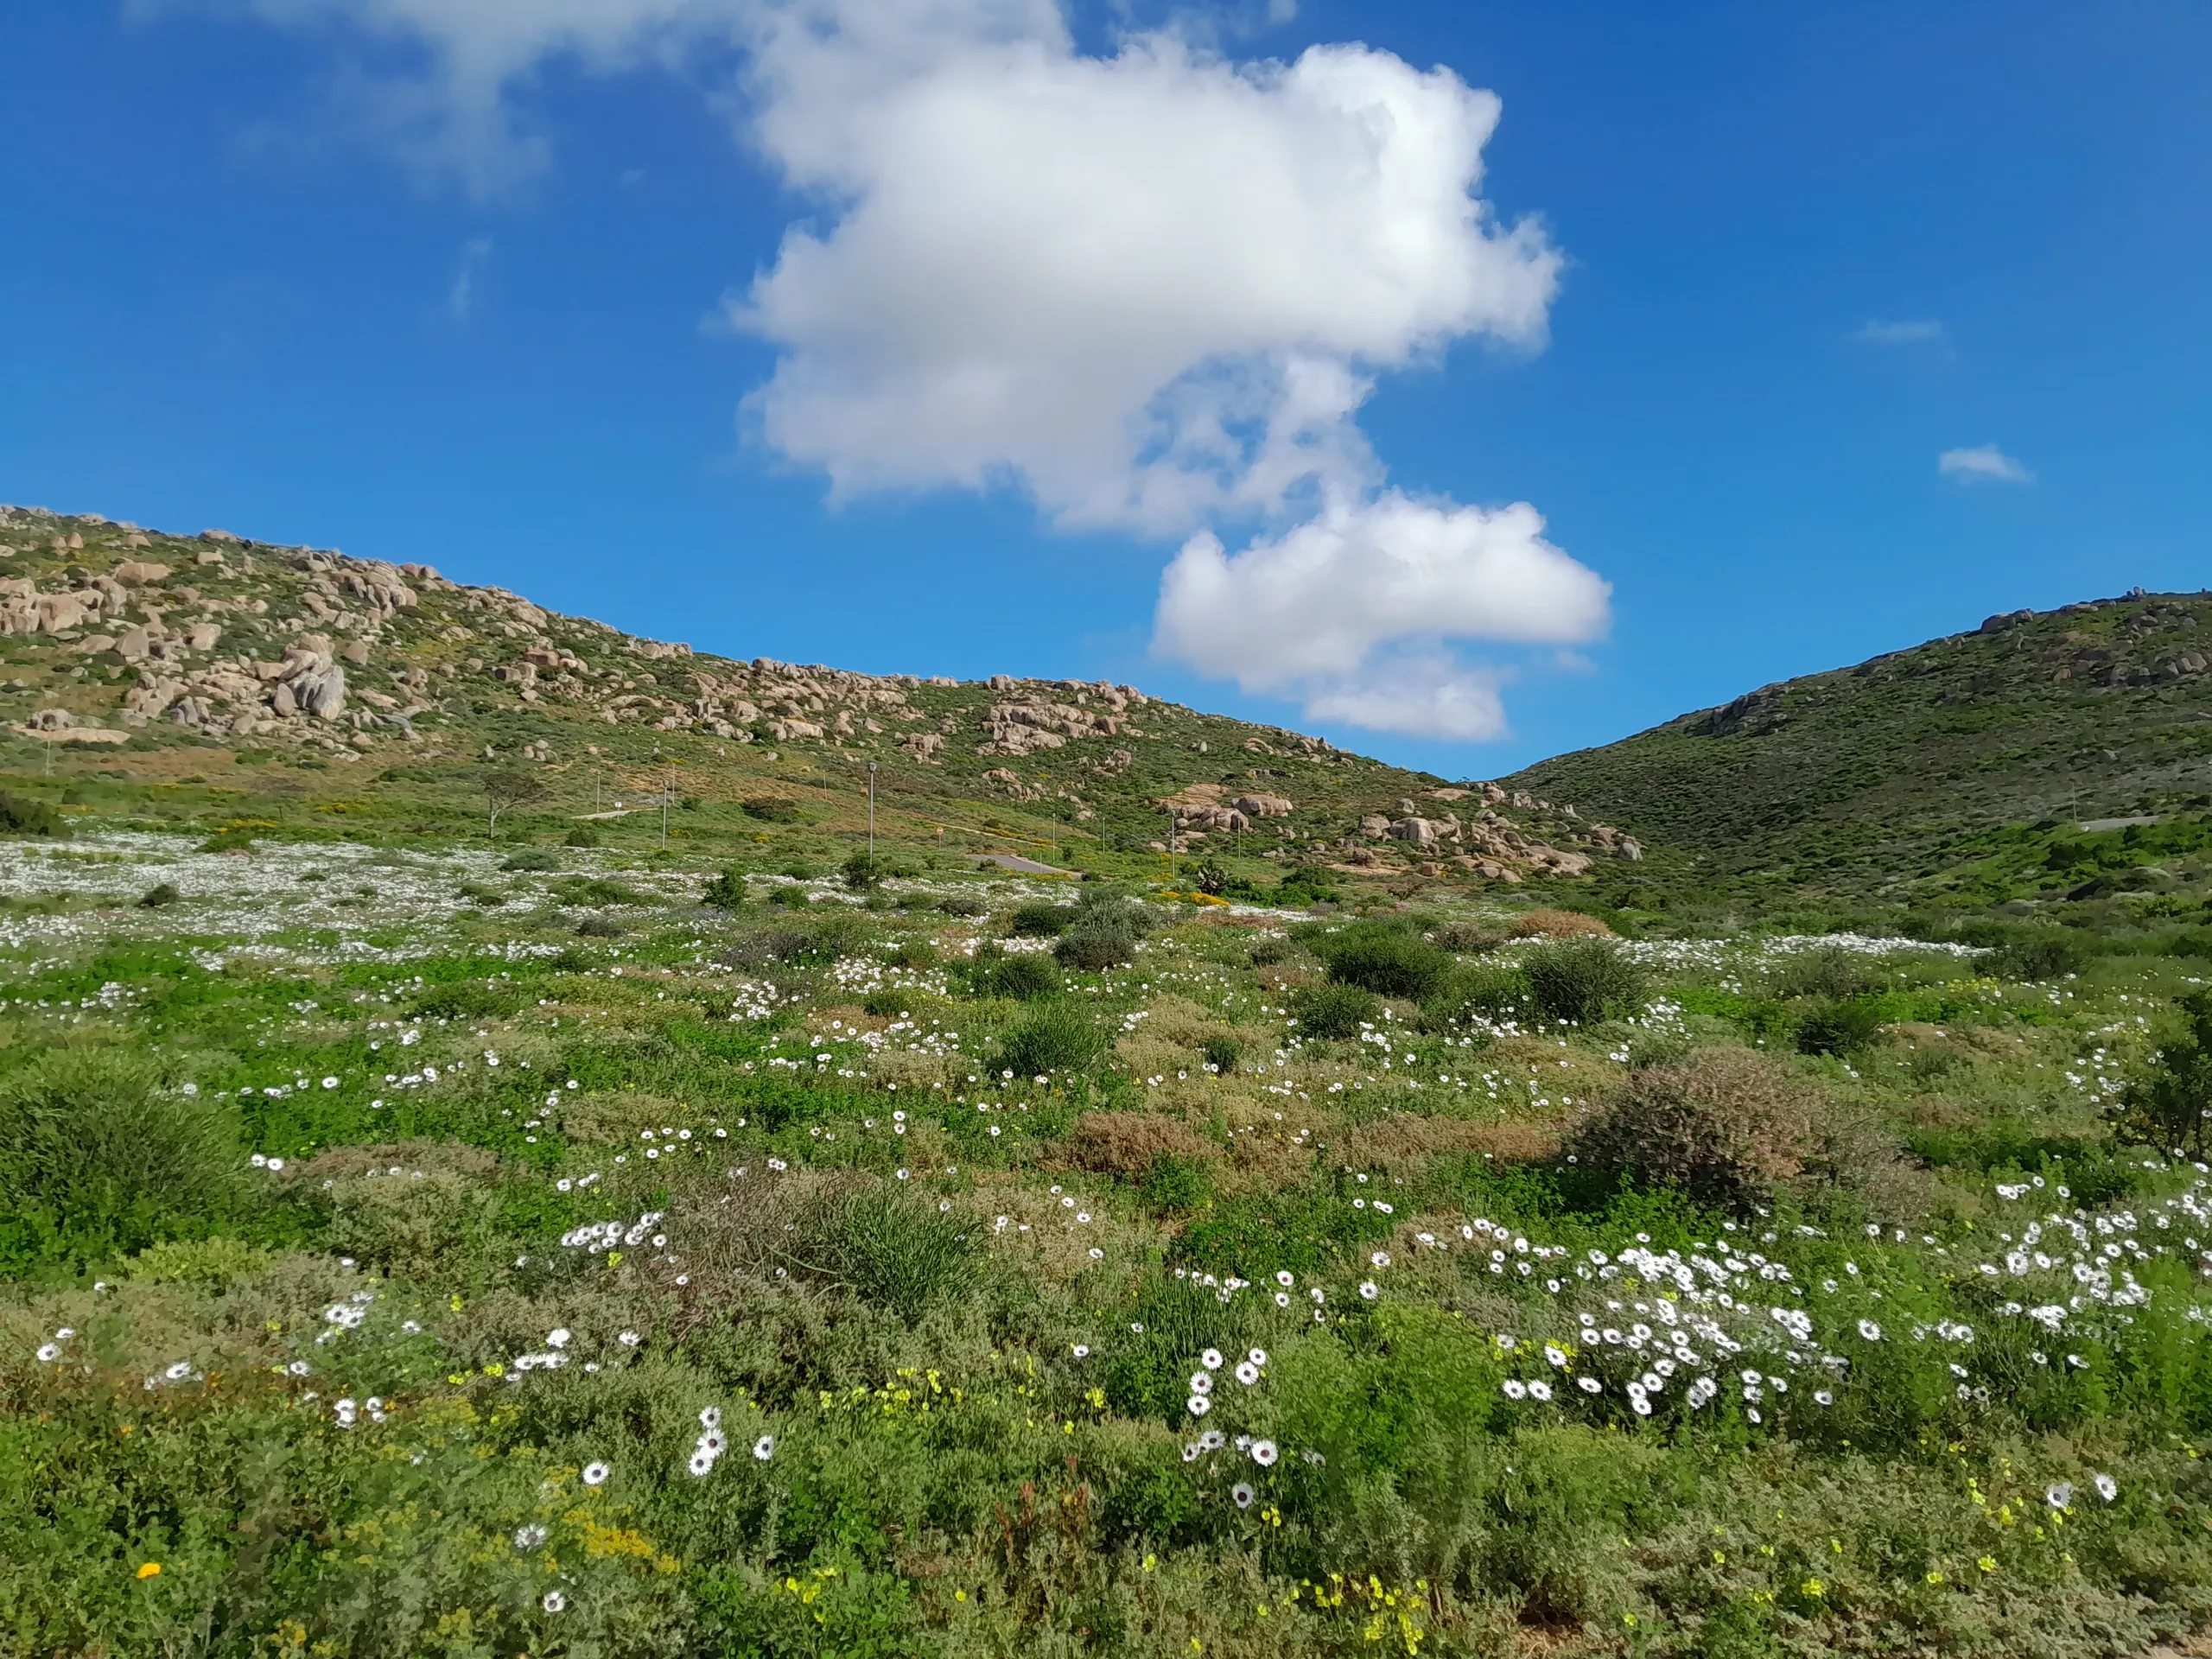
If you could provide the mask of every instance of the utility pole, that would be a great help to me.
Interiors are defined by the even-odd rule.
[[[875,810],[877,763],[871,760],[868,767],[868,854],[872,861],[875,853]]]
[[[667,849],[669,834],[669,813],[673,797],[673,781],[672,772],[664,772],[661,803],[661,826],[660,849],[664,852]]]

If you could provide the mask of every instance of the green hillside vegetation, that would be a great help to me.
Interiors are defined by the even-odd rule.
[[[665,795],[668,844],[768,865],[841,861],[868,832],[868,769],[875,768],[877,841],[906,858],[953,864],[985,852],[1133,877],[1271,892],[1291,869],[1333,868],[1327,880],[1404,893],[1430,883],[1561,885],[1631,850],[1564,804],[1513,802],[1335,749],[1321,740],[1198,712],[1122,686],[1069,681],[957,682],[709,656],[545,611],[515,594],[449,582],[429,564],[360,562],[318,550],[269,547],[219,531],[178,537],[90,518],[0,508],[0,785],[60,809],[268,835],[598,836],[608,845],[660,848]]]
[[[2212,594],[2141,595],[1993,618],[1979,630],[1754,691],[1721,708],[1684,716],[1620,742],[1543,761],[1506,781],[1614,817],[1661,853],[1649,880],[1776,899],[1790,894],[1903,902],[2108,898],[2116,892],[2202,893],[2204,813],[2212,800]],[[2079,827],[2137,817],[2158,822],[2107,834]]]
[[[0,1654],[63,1656],[828,1659],[1789,1659],[1909,1653],[1967,1659],[2166,1659],[2212,1630],[2212,922],[2183,600],[2031,619],[1775,692],[1504,783],[1446,782],[1093,682],[951,683],[704,657],[404,565],[0,510]],[[2061,620],[2083,635],[2045,677],[2021,667]],[[2047,773],[2095,735],[2070,804]]]

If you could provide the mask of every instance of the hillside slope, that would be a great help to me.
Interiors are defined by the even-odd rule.
[[[262,545],[221,531],[171,536],[97,518],[0,507],[0,717],[17,775],[86,775],[125,799],[261,815],[330,812],[391,830],[473,810],[486,767],[527,768],[543,783],[545,815],[635,811],[639,796],[677,792],[688,806],[678,833],[765,837],[779,823],[845,836],[865,832],[868,768],[877,769],[879,834],[948,851],[1203,854],[1234,861],[1266,857],[1368,874],[1509,882],[1580,875],[1596,860],[1637,856],[1635,842],[1546,799],[1463,787],[1340,751],[1320,739],[1197,712],[1120,684],[994,678],[983,683],[718,658],[550,612],[509,591],[451,582],[428,563],[359,561],[329,550]]]
[[[2039,825],[2044,832],[2137,817],[2167,819],[2212,803],[2212,594],[2137,594],[2038,613],[2024,610],[1990,618],[1980,627],[1842,669],[1765,686],[1721,707],[1690,714],[1612,745],[1554,758],[1505,780],[1515,787],[1572,798],[1720,874],[1861,891],[1950,880],[1999,848],[2005,826]]]

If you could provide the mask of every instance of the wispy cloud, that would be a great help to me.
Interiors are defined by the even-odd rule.
[[[1870,319],[1847,337],[1854,343],[1886,346],[1944,343],[1948,337],[1943,323],[1934,318],[1897,320]]]
[[[2023,463],[1991,443],[1976,447],[1954,448],[1942,452],[1938,460],[1939,474],[1964,484],[1994,483],[2024,485],[2034,482],[2035,474]]]
[[[446,299],[446,311],[454,322],[465,324],[473,319],[478,302],[478,284],[493,250],[493,240],[488,237],[473,238],[464,245]]]

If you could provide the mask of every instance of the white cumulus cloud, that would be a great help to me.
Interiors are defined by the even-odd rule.
[[[1526,502],[1496,510],[1425,502],[1388,490],[1371,501],[1332,504],[1313,518],[1277,536],[1262,536],[1232,556],[1211,531],[1189,539],[1163,575],[1155,622],[1155,649],[1210,675],[1234,678],[1244,690],[1299,696],[1311,716],[1390,730],[1464,736],[1497,735],[1503,727],[1495,672],[1453,667],[1446,642],[1471,640],[1519,645],[1570,645],[1598,639],[1608,626],[1610,588],[1599,576],[1542,537],[1543,518]]]
[[[2017,459],[2003,452],[1996,444],[1991,443],[1975,447],[1953,448],[1942,452],[1938,459],[1939,474],[1964,484],[1991,482],[2024,485],[2034,481],[2035,474]]]
[[[1454,665],[1453,641],[1575,643],[1603,631],[1605,584],[1545,541],[1535,510],[1421,503],[1392,491],[1357,418],[1378,379],[1473,338],[1522,352],[1541,348],[1563,262],[1538,222],[1503,218],[1483,196],[1484,153],[1502,115],[1495,94],[1362,44],[1315,45],[1287,61],[1230,56],[1204,27],[1126,31],[1102,52],[1079,48],[1053,0],[139,0],[225,6],[357,44],[356,78],[378,89],[386,125],[413,158],[491,193],[547,164],[550,145],[529,103],[538,72],[555,61],[600,72],[664,65],[705,81],[744,139],[807,204],[763,268],[724,299],[727,321],[776,347],[776,367],[744,403],[747,426],[776,454],[826,476],[834,492],[1014,488],[1055,524],[1190,538],[1164,578],[1155,635],[1160,652],[1255,690],[1300,696],[1317,718],[1460,736],[1502,730],[1496,672]],[[1261,528],[1233,557],[1214,531]]]

